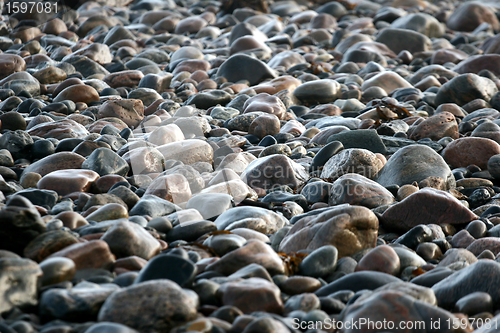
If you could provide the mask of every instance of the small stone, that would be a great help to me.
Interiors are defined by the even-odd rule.
[[[99,107],[99,111],[97,115],[97,119],[100,119],[108,117],[114,117],[118,118],[122,120],[130,127],[137,127],[144,117],[144,106],[141,100],[134,100],[129,99],[125,100],[113,100],[107,101]]]
[[[61,102],[65,100],[70,100],[76,103],[81,102],[86,103],[84,104],[89,104],[93,102],[99,101],[99,95],[96,90],[92,87],[87,85],[75,85],[67,87],[63,90],[54,98],[53,102]]]
[[[248,165],[245,170],[241,175],[241,179],[247,184],[254,189],[258,188],[265,189],[270,189],[276,186],[287,185],[293,188],[297,188],[307,177],[307,173],[303,167],[284,155],[271,155],[256,160]]]
[[[396,54],[402,51],[406,50],[412,53],[412,54],[420,52],[430,51],[432,47],[431,40],[425,35],[419,32],[407,29],[393,28],[385,28],[377,37],[376,41],[386,45]],[[401,41],[397,43],[395,41]],[[391,92],[386,90],[387,92],[389,93]]]
[[[248,133],[258,136],[261,139],[268,135],[274,135],[280,131],[280,125],[279,118],[273,114],[267,115],[262,115],[253,120],[248,130]]]
[[[288,221],[281,215],[267,209],[256,207],[246,207],[236,207],[229,209],[217,217],[214,223],[216,224],[218,230],[225,230],[239,228],[243,227],[247,228],[253,224],[262,225],[262,229],[258,230],[265,234],[271,234],[276,232],[285,226]]]
[[[400,261],[398,256],[396,252],[390,247],[386,245],[381,245],[372,250],[365,255],[361,259],[356,267],[355,271],[361,271],[365,270],[372,271],[378,271],[389,274],[393,275],[398,276],[400,271]]]
[[[492,297],[488,293],[484,292],[475,292],[463,297],[457,301],[454,307],[454,312],[464,313],[471,316],[483,312],[493,312],[493,304]]]
[[[256,111],[272,114],[278,117],[278,119],[284,119],[286,112],[286,108],[282,101],[278,97],[270,95],[266,93],[262,93],[248,99],[243,106],[243,113],[257,112]]]
[[[94,211],[90,215],[86,216],[87,220],[92,221],[99,222],[123,218],[128,218],[128,214],[127,209],[125,204],[113,203],[108,203]]]
[[[289,313],[293,311],[301,311],[308,312],[314,310],[319,309],[322,305],[319,298],[314,294],[310,293],[304,293],[302,294],[293,296],[288,299],[285,304],[285,313]]]
[[[374,271],[360,271],[358,272],[354,272],[342,277],[319,289],[315,293],[318,297],[327,296],[340,291],[349,290],[355,292],[366,289],[369,290],[373,290],[390,283],[401,283],[400,279],[394,276],[385,273]]]

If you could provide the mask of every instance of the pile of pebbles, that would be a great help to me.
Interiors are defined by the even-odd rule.
[[[79,333],[186,332],[245,333],[334,332],[341,323],[365,321],[422,322],[419,332],[427,332],[439,322],[442,332],[498,332],[500,305],[500,94],[500,4],[496,1],[354,0],[313,3],[298,0],[234,2],[179,0],[114,0],[80,3],[72,9],[61,4],[59,13],[12,13],[5,2],[0,33],[0,333]],[[341,332],[396,331],[390,327],[345,326]]]

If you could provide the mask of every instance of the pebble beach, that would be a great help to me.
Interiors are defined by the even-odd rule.
[[[500,332],[500,1],[406,0],[344,0],[340,1],[272,0],[135,0],[34,2],[9,0],[0,3],[0,310],[0,333],[209,333]]]

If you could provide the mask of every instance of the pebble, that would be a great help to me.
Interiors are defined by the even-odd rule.
[[[364,207],[358,206],[343,205],[331,208],[320,213],[312,211],[316,213],[310,217],[306,215],[301,219],[299,215],[293,226],[281,242],[280,247],[280,252],[295,252],[302,249],[314,250],[325,245],[332,245],[337,248],[339,258],[353,254],[363,249],[375,247],[378,227],[378,220],[372,211]]]
[[[400,271],[400,262],[399,258],[397,254],[390,246],[386,245],[381,245],[372,250],[363,256],[356,267],[355,271],[362,271],[366,270],[371,271],[378,271],[389,274],[397,276]]]
[[[489,294],[495,303],[499,296],[494,287],[494,282],[498,277],[499,264],[493,261],[485,260],[481,260],[464,268],[456,273],[451,275],[443,280],[439,282],[432,287],[435,292],[439,307],[451,308],[463,297],[471,294],[475,292],[484,292]]]
[[[131,286],[117,291],[108,297],[100,309],[98,315],[99,322],[114,322],[122,324],[142,332],[146,331],[163,330],[168,331],[177,326],[188,322],[196,318],[196,308],[199,301],[196,294],[183,289],[173,282],[163,279],[153,281],[148,281]],[[138,312],[136,308],[130,306],[131,301],[134,304],[139,305],[140,311],[148,313],[148,317],[146,318]],[[176,307],[169,306],[169,304],[176,304]]]
[[[97,317],[99,306],[114,292],[120,288],[111,284],[104,286],[88,282],[82,282],[76,285],[70,290],[55,288],[49,290],[44,293],[40,300],[40,313],[41,317],[49,319],[49,318],[65,320],[79,320],[77,319],[91,320]]]
[[[285,273],[285,267],[278,255],[274,252],[270,246],[259,240],[255,239],[252,239],[247,241],[244,245],[237,249],[228,253],[217,261],[207,266],[205,270],[213,271],[227,275],[231,274],[251,263],[256,263],[262,265],[272,275]]]
[[[56,191],[58,195],[64,196],[76,192],[89,192],[91,187],[99,177],[99,174],[92,170],[70,169],[64,170],[57,170],[49,173],[44,176],[38,181],[37,186],[39,189],[43,189]]]
[[[280,297],[281,293],[279,288],[273,283],[260,278],[249,278],[238,282],[228,282],[221,285],[217,292],[217,296],[223,305],[228,305],[235,306],[244,313],[251,313],[257,310],[262,310],[271,313],[282,314],[284,310],[284,305]]]
[[[152,280],[158,280],[165,279],[170,280],[183,287],[189,286],[192,282],[197,272],[196,266],[190,261],[177,255],[160,255],[149,261],[147,265],[142,268],[134,283],[137,284]]]
[[[374,180],[383,186],[397,185],[401,186],[421,181],[431,176],[439,177],[445,181],[446,189],[455,188],[455,180],[450,168],[444,159],[432,149],[423,145],[411,145],[399,149],[387,162],[377,175]]]
[[[344,204],[357,205],[364,206],[368,208],[374,208],[385,205],[389,205],[396,201],[394,197],[387,189],[375,182],[361,175],[348,173],[342,176],[335,181],[332,188],[329,200],[329,204],[333,206]]]
[[[430,188],[424,188],[414,193],[407,197],[402,201],[388,208],[382,215],[382,225],[387,228],[392,229],[398,229],[402,231],[407,231],[419,224],[427,224],[434,223],[439,225],[446,224],[463,224],[477,219],[476,215],[466,207],[461,204],[460,201],[448,193],[443,191]],[[415,209],[419,209],[420,214],[408,216],[407,212]],[[432,201],[432,211],[423,208],[428,206]],[[446,211],[446,214],[440,214],[436,215],[435,211]],[[449,212],[450,207],[454,208]]]
[[[321,178],[326,178],[333,182],[345,174],[354,173],[359,174],[369,179],[373,179],[383,166],[383,162],[371,151],[364,149],[358,149],[355,148],[351,149],[345,149],[334,155],[326,162],[321,173]]]
[[[0,261],[0,277],[4,282],[0,291],[0,298],[2,301],[0,306],[0,310],[2,313],[10,311],[17,307],[23,307],[36,306],[38,303],[37,291],[38,291],[37,281],[43,274],[42,269],[34,262],[32,260],[20,258],[2,258]],[[11,297],[12,293],[16,293],[16,297]]]

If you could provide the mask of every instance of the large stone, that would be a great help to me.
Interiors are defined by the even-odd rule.
[[[426,13],[412,13],[399,18],[392,22],[391,27],[401,29],[407,29],[415,31],[425,35],[430,38],[439,38],[443,36],[445,32],[445,27],[434,17]]]
[[[42,271],[38,265],[33,261],[28,259],[14,258],[0,258],[0,313],[8,312],[16,307],[23,308],[37,305],[38,301],[38,280],[42,275]]]
[[[471,293],[480,291],[488,293],[492,298],[495,305],[500,301],[500,293],[496,286],[500,281],[500,264],[494,261],[488,260],[480,260],[443,279],[432,287],[436,295],[439,307],[448,308],[453,308],[454,304],[461,298]]]
[[[102,287],[94,283],[83,282],[70,290],[54,288],[44,292],[40,300],[40,315],[44,318],[50,318],[71,321],[76,321],[95,320],[101,306],[108,297],[120,287],[112,284],[108,284]]]
[[[110,228],[101,238],[103,240],[107,242],[112,253],[118,258],[122,258],[132,256],[137,256],[148,260],[160,252],[160,243],[149,233],[142,227],[138,224],[124,221],[119,221]]]
[[[241,310],[244,313],[251,313],[257,311],[263,311],[271,313],[282,314],[284,309],[283,303],[281,299],[281,291],[275,284],[264,279],[256,277],[253,277],[239,281],[223,283],[217,291],[217,294],[223,305],[229,305],[234,306]]]
[[[234,229],[237,225],[240,226],[247,223],[247,226],[257,223],[265,227],[261,231],[265,234],[273,234],[279,230],[289,222],[281,215],[269,210],[257,207],[248,207],[235,207],[224,212],[215,220],[218,230]]]
[[[141,100],[125,99],[127,100],[111,100],[106,102],[100,106],[97,116],[98,119],[109,117],[115,117],[120,119],[126,123],[130,127],[136,127],[141,122],[144,117],[144,106]]]
[[[374,178],[383,166],[383,162],[371,151],[364,149],[352,148],[354,149],[345,149],[330,158],[325,164],[321,173],[321,178],[327,178],[334,181],[343,175],[350,173],[357,173],[370,179]]]
[[[478,218],[475,214],[466,207],[460,203],[460,201],[447,192],[428,187],[416,192],[407,197],[402,201],[388,208],[383,214],[381,218],[381,222],[384,227],[388,229],[394,229],[405,232],[418,225],[423,224],[436,224],[441,225],[446,224],[459,225],[467,223]]]
[[[274,154],[255,160],[249,164],[241,175],[242,180],[253,189],[270,189],[279,186],[286,185],[294,189],[307,179],[308,175],[307,172],[303,166],[295,162],[286,156],[281,154]]]
[[[378,230],[378,220],[375,214],[367,208],[359,206],[351,206],[346,204],[327,209],[312,215],[306,215],[298,219],[282,241],[279,247],[280,251],[285,253],[296,252],[306,249],[313,250],[325,245],[334,245],[338,250],[339,254],[339,258],[351,255],[363,249],[375,247]]]
[[[477,74],[462,74],[450,80],[441,87],[436,95],[435,104],[438,105],[449,103],[454,103],[460,106],[462,106],[476,99],[482,99],[489,102],[493,96],[498,90],[494,82],[487,78],[478,76]]]
[[[406,29],[390,28],[384,28],[378,35],[376,41],[386,45],[396,54],[404,50],[406,50],[412,53],[423,52],[432,50],[432,44],[430,39],[425,35],[419,32],[411,30]]]
[[[156,147],[159,152],[163,154],[165,160],[177,160],[189,165],[199,162],[206,162],[212,165],[213,155],[213,150],[211,146],[206,142],[201,140],[195,139],[191,139],[189,140],[175,142]]]
[[[500,55],[496,54],[488,54],[486,55],[475,55],[468,58],[462,61],[452,69],[454,71],[460,74],[469,73],[473,73],[477,74],[483,70],[488,70],[497,76],[500,75],[500,64],[499,66],[500,59]]]
[[[251,85],[255,85],[266,79],[277,77],[275,71],[266,64],[259,60],[244,54],[235,54],[225,61],[219,68],[217,72],[217,76],[224,77],[231,82],[236,82],[242,80],[248,80]]]
[[[77,138],[82,139],[89,134],[88,130],[82,125],[71,119],[63,119],[56,121],[52,122],[42,123],[30,128],[27,132],[32,136],[38,136],[44,138],[53,138],[59,140],[67,138]]]
[[[2,249],[11,251],[19,254],[23,254],[24,248],[34,239],[39,235],[45,232],[46,226],[39,213],[30,201],[24,197],[20,196],[14,196],[9,199],[4,207],[0,211],[0,239],[2,245]]]
[[[478,166],[482,169],[486,169],[488,161],[491,157],[500,153],[500,145],[496,142],[488,138],[470,137],[464,137],[453,141],[442,151],[442,155],[447,163],[453,168],[466,167],[473,164]]]
[[[255,263],[260,265],[266,269],[271,275],[282,274],[286,274],[286,269],[284,263],[275,251],[268,245],[257,239],[250,239],[241,247],[228,253],[218,260],[206,267],[206,270],[211,271],[215,271],[221,274],[229,275],[250,264]]]
[[[433,140],[433,141],[437,141],[444,137],[450,137],[453,139],[458,139],[459,135],[458,129],[458,125],[455,118],[453,114],[448,112],[441,112],[426,119],[415,127],[410,129],[408,133],[411,140],[417,141],[424,138],[429,138]]]
[[[110,149],[106,148],[97,148],[92,152],[82,164],[82,169],[86,169],[93,170],[101,176],[116,174],[122,176],[126,176],[129,170],[129,166],[127,162],[121,157]]]
[[[91,185],[99,178],[99,174],[92,170],[70,169],[63,170],[59,170],[51,172],[43,177],[37,184],[37,188],[56,191],[59,195],[64,196],[74,192],[90,192]]]
[[[141,332],[147,333],[160,332],[168,332],[175,327],[195,319],[197,314],[198,298],[193,292],[182,289],[174,282],[167,280],[153,280],[131,286],[115,292],[111,296],[107,298],[99,312],[98,319],[101,322],[116,322],[133,328]]]
[[[361,89],[364,91],[371,87],[379,87],[385,90],[387,94],[389,94],[396,89],[401,88],[412,88],[411,84],[403,78],[398,74],[394,72],[385,71],[377,74],[363,82]]]
[[[455,179],[449,167],[443,158],[430,147],[423,145],[411,145],[400,149],[393,155],[389,159],[383,168],[379,172],[374,180],[383,186],[397,185],[401,186],[415,182],[419,182],[429,177],[440,177],[445,181],[446,189],[455,188]]]
[[[381,185],[361,175],[349,173],[342,176],[333,183],[329,199],[329,204],[332,206],[343,204],[357,205],[364,206],[368,208],[375,208],[384,205],[389,205],[395,201],[394,195]]]
[[[48,156],[30,165],[23,171],[23,175],[30,173],[37,173],[44,176],[54,171],[70,169],[80,169],[82,164],[85,160],[85,158],[78,154],[71,152],[59,152]]]
[[[322,104],[331,103],[341,97],[341,93],[340,84],[336,81],[328,79],[310,81],[302,84],[295,89],[293,93],[295,97],[303,103],[308,105],[315,104]]]
[[[477,28],[481,23],[489,23],[494,30],[498,30],[500,26],[498,19],[495,14],[494,10],[490,7],[479,2],[466,2],[459,6],[447,20],[447,27],[456,31],[463,31],[470,32]]]
[[[147,195],[154,195],[166,200],[179,204],[188,201],[191,197],[191,192],[188,180],[181,174],[168,174],[170,175],[157,176],[148,187],[145,193]]]
[[[399,324],[406,323],[406,330],[396,330],[398,331],[427,332],[431,330],[437,322],[440,323],[438,330],[444,332],[459,332],[464,333],[469,331],[461,326],[455,330],[452,325],[448,328],[445,323],[459,322],[459,319],[454,316],[449,312],[427,303],[416,299],[399,291],[388,290],[375,292],[367,297],[362,297],[346,308],[341,319],[343,322],[358,323],[362,321],[373,323],[392,323],[383,327],[400,327]],[[372,332],[374,329],[368,329],[366,324],[363,329],[352,326],[344,331],[349,333],[356,332]],[[403,311],[396,311],[393,309],[406,309]]]

